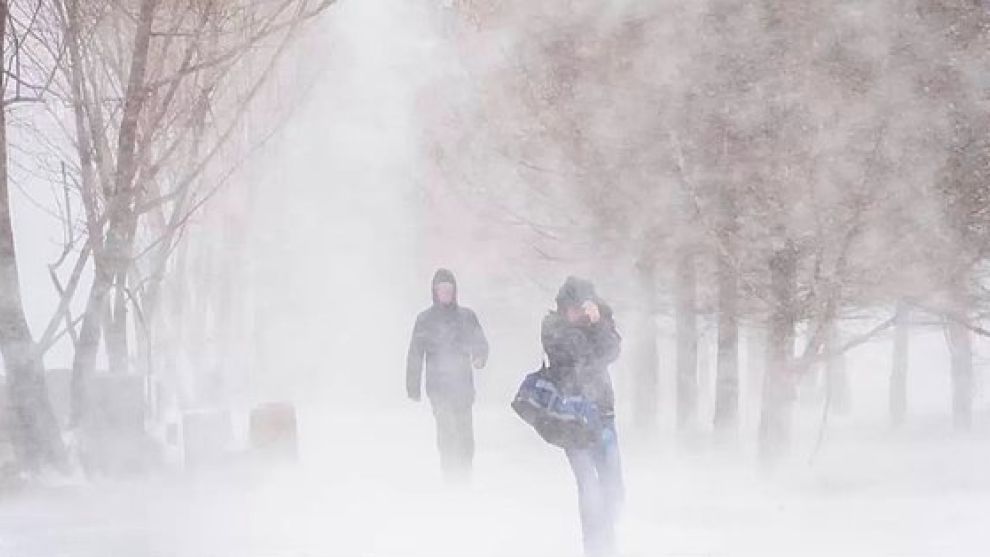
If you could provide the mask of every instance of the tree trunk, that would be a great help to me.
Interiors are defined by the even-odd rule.
[[[65,462],[64,449],[56,420],[49,401],[44,374],[44,363],[28,327],[21,294],[11,215],[8,181],[6,119],[6,110],[0,107],[0,353],[3,357],[11,415],[12,438],[19,464],[23,469],[34,470],[45,464],[61,465]],[[6,0],[0,0],[0,59],[7,59],[4,51],[8,6]],[[0,75],[0,95],[5,89],[5,76]]]
[[[964,288],[961,284],[955,284],[951,293],[952,301],[953,315],[946,318],[947,337],[951,360],[952,406],[955,427],[959,430],[966,430],[970,428],[972,420],[973,382],[973,359],[971,334],[968,328],[957,320],[968,318]]]
[[[103,234],[96,208],[95,201],[97,184],[93,145],[90,141],[90,131],[86,125],[86,115],[87,105],[83,73],[80,33],[79,1],[56,4],[60,7],[64,6],[63,16],[66,27],[66,45],[72,82],[73,110],[76,129],[76,143],[83,184],[82,199],[85,206],[94,263],[94,282],[90,290],[79,334],[76,340],[70,391],[71,409],[71,421],[73,425],[78,423],[85,410],[85,391],[88,380],[88,372],[94,366],[99,342],[101,307],[99,303],[99,289],[95,287],[102,283],[104,269],[98,258],[103,251]],[[90,358],[94,361],[93,365],[87,365]]]
[[[827,356],[825,368],[826,386],[828,390],[829,404],[831,410],[840,415],[848,413],[851,407],[851,391],[847,371],[845,354],[836,352],[841,345],[840,335],[835,322],[828,324],[827,334],[825,342],[825,352]]]
[[[746,349],[745,398],[745,402],[753,407],[758,406],[762,389],[763,377],[765,373],[766,361],[766,332],[755,322],[744,328]]]
[[[136,171],[136,149],[138,120],[146,99],[144,83],[154,12],[159,0],[142,0],[133,45],[123,112],[118,136],[116,172],[114,178],[114,187],[106,208],[108,225],[105,246],[94,248],[94,264],[95,274],[83,319],[79,341],[73,362],[72,393],[72,408],[73,422],[77,424],[86,417],[87,406],[87,384],[95,369],[100,333],[104,323],[104,315],[109,301],[108,296],[115,276],[126,271],[130,263],[131,239],[127,233],[133,210],[133,183]],[[79,25],[74,13],[75,8],[70,8],[70,25]],[[77,134],[87,133],[85,129],[78,129]],[[74,47],[81,47],[77,39]]]
[[[107,313],[109,320],[105,328],[105,335],[109,368],[110,372],[116,374],[126,374],[129,370],[129,345],[127,331],[127,310],[129,301],[126,294],[126,271],[117,272],[113,301]]]
[[[716,395],[714,425],[717,430],[727,430],[734,429],[738,422],[739,389],[738,340],[738,294],[734,269],[726,261],[719,259],[719,303]]]
[[[891,423],[895,427],[903,425],[905,419],[907,407],[907,384],[908,358],[909,310],[907,305],[903,302],[898,302],[896,310],[892,363],[892,368],[889,389],[889,407]]]
[[[735,210],[727,188],[723,186],[721,194],[721,216],[723,221],[720,242],[723,249],[719,251],[717,276],[718,286],[718,328],[716,378],[716,394],[714,418],[714,429],[722,432],[734,430],[738,422],[739,388],[738,317],[738,288],[736,272],[730,257],[734,255],[734,241],[736,226]]]
[[[698,337],[696,311],[696,276],[694,255],[689,248],[683,248],[678,257],[675,282],[675,298],[677,353],[677,422],[679,430],[693,426],[696,412],[698,391]]]
[[[99,256],[94,253],[94,281],[91,287],[83,317],[78,340],[74,353],[71,383],[71,419],[73,426],[80,424],[88,410],[88,390],[89,380],[95,369],[97,356],[111,278],[106,266],[97,262]]]
[[[217,283],[218,263],[205,243],[190,246],[192,266],[187,272],[186,288],[189,296],[188,305],[197,309],[185,317],[183,326],[186,337],[182,342],[186,353],[185,366],[182,372],[186,375],[190,389],[189,394],[194,404],[201,405],[213,405],[217,403],[216,360],[210,346],[216,312],[216,292],[222,286]]]
[[[787,451],[789,445],[791,412],[794,395],[794,380],[790,368],[793,357],[795,326],[794,303],[797,255],[795,247],[788,241],[785,245],[775,250],[770,261],[771,285],[774,304],[769,315],[766,359],[767,363],[763,384],[763,391],[759,437],[759,454],[764,461],[772,460]]]
[[[196,185],[195,180],[184,184],[177,193],[170,215],[166,216],[164,205],[159,205],[149,213],[149,222],[160,243],[150,259],[147,276],[141,298],[143,317],[146,327],[139,357],[142,369],[148,378],[149,388],[153,394],[152,405],[152,416],[159,419],[163,409],[161,404],[170,404],[183,400],[178,368],[182,339],[183,304],[188,293],[182,284],[186,277],[185,269],[188,256],[188,241],[183,241],[176,247],[190,203],[190,192]],[[201,143],[205,127],[207,103],[202,103],[202,113],[194,130],[189,154],[190,160],[199,160]],[[177,251],[171,287],[164,283],[173,249]],[[162,195],[155,182],[145,184],[151,198]]]
[[[659,358],[657,342],[658,332],[656,323],[657,295],[655,276],[655,263],[647,256],[637,266],[642,302],[639,313],[637,352],[634,357],[634,377],[633,410],[636,427],[643,431],[649,431],[655,428],[658,409],[659,369]]]
[[[187,334],[185,329],[188,325],[188,309],[190,305],[190,286],[187,279],[190,255],[190,242],[182,241],[178,246],[174,267],[168,277],[168,281],[157,285],[161,290],[161,299],[154,302],[160,308],[155,311],[156,318],[161,326],[155,331],[167,333],[160,345],[160,380],[167,386],[169,399],[181,408],[188,402],[188,393],[184,386],[181,363],[187,356],[188,346],[185,340]]]

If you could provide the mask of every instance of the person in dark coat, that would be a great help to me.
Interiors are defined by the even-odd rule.
[[[613,554],[615,550],[615,523],[624,495],[620,456],[614,418],[614,394],[607,366],[619,357],[621,338],[617,332],[611,308],[597,296],[592,282],[575,277],[568,277],[556,296],[556,310],[549,313],[543,321],[541,332],[543,348],[547,355],[550,378],[565,395],[581,395],[596,403],[602,414],[604,426],[599,440],[586,448],[567,448],[565,453],[577,482],[584,548],[587,556],[594,557]]]
[[[425,389],[432,406],[437,428],[437,442],[445,478],[449,481],[466,480],[470,474],[474,452],[473,418],[472,409],[475,396],[473,369],[481,369],[486,365],[489,347],[478,318],[473,311],[458,304],[456,281],[452,271],[440,268],[434,275],[431,286],[433,305],[417,316],[408,351],[406,380],[407,394],[411,400],[420,401],[425,359]]]

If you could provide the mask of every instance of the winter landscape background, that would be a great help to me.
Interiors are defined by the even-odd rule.
[[[507,406],[522,376],[540,366],[539,325],[566,275],[586,275],[613,306],[624,345],[613,374],[628,496],[621,529],[621,555],[984,555],[990,541],[984,518],[990,487],[990,401],[986,391],[990,169],[990,6],[967,0],[617,2],[492,0],[26,1],[4,7],[4,179],[14,251],[0,247],[0,323],[6,395],[0,427],[0,554],[15,557],[125,555],[358,556],[579,555],[582,549],[572,476],[561,451],[543,443]],[[471,486],[450,490],[441,480],[430,407],[405,399],[403,365],[415,314],[430,303],[429,279],[440,265],[458,274],[460,301],[477,312],[493,350],[488,366],[477,374],[475,474]],[[248,413],[268,402],[291,402],[298,418],[298,460],[271,462],[250,450]],[[96,418],[91,391],[74,387],[102,377],[137,377],[142,418],[138,438]],[[190,467],[184,415],[229,416],[229,433],[204,466]],[[148,55],[143,81],[133,84],[143,21]]]

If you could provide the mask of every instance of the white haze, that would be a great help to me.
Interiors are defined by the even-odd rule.
[[[30,493],[0,494],[0,555],[15,557],[178,556],[280,557],[285,556],[576,556],[581,553],[576,491],[562,452],[544,444],[509,410],[508,401],[521,376],[540,364],[539,321],[551,304],[555,285],[574,270],[563,265],[529,278],[512,268],[520,249],[508,239],[483,236],[466,201],[461,221],[424,222],[423,182],[429,179],[418,121],[424,87],[462,71],[431,9],[400,0],[343,1],[331,10],[306,40],[298,62],[317,80],[286,126],[246,167],[260,194],[247,233],[255,302],[246,302],[259,335],[242,339],[245,363],[256,371],[252,384],[232,402],[241,416],[252,403],[291,399],[300,409],[301,464],[262,470],[245,465],[195,476],[176,473],[150,479],[61,485]],[[973,432],[952,433],[948,355],[940,332],[912,336],[908,425],[894,434],[888,430],[887,408],[890,338],[883,335],[848,354],[853,408],[847,416],[830,416],[819,448],[820,400],[799,405],[791,458],[768,474],[757,465],[754,444],[759,401],[742,344],[742,421],[738,442],[718,446],[708,439],[714,360],[711,334],[707,340],[697,436],[675,436],[672,325],[662,322],[660,434],[648,439],[633,432],[627,402],[631,395],[622,359],[614,368],[628,497],[621,533],[622,555],[761,556],[943,556],[984,555],[990,539],[985,523],[990,484],[990,405],[982,387],[975,403]],[[404,355],[415,314],[429,303],[429,279],[437,266],[450,267],[459,277],[461,302],[478,312],[494,350],[488,367],[477,375],[476,437],[478,444],[474,485],[453,491],[442,485],[429,406],[404,399]],[[54,305],[44,265],[57,254],[58,226],[15,189],[15,223],[31,327],[40,328]],[[49,367],[68,367],[72,353],[65,347],[48,355]],[[594,276],[606,298],[620,296],[607,276]],[[984,379],[986,346],[977,341],[976,372]],[[252,362],[260,341],[265,361]],[[632,317],[617,315],[620,330]]]

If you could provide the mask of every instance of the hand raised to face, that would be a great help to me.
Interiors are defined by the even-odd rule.
[[[589,300],[582,303],[582,308],[592,324],[597,323],[601,320],[601,315],[600,310],[598,306],[594,301]]]

